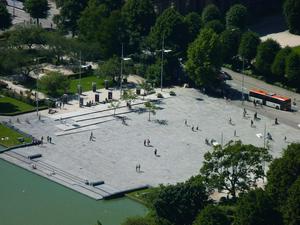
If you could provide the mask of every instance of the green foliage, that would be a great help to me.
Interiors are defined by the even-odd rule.
[[[284,151],[282,157],[274,160],[270,165],[267,174],[267,179],[268,181],[266,187],[266,191],[268,192],[272,199],[278,207],[281,207],[286,200],[288,195],[288,190],[292,185],[299,177],[300,173],[300,143],[293,143],[288,146]]]
[[[270,77],[271,73],[271,67],[276,55],[279,51],[280,49],[280,45],[275,41],[271,39],[269,39],[259,44],[257,51],[255,66],[258,72],[264,76],[266,77]]]
[[[217,6],[213,4],[210,4],[208,5],[203,9],[202,14],[202,21],[204,25],[210,21],[215,20],[220,20],[222,19],[220,10],[219,10]]]
[[[276,55],[272,65],[271,67],[272,75],[273,73],[276,77],[273,78],[279,81],[284,81],[285,76],[286,60],[289,54],[290,54],[292,50],[290,47],[286,47],[282,49],[276,54]]]
[[[300,180],[300,176],[298,176],[298,178],[289,189],[288,192],[287,200],[283,208],[284,222],[287,225],[296,225],[300,224]]]
[[[255,189],[257,190],[252,190],[247,193],[242,195],[238,200],[234,217],[234,225],[264,225],[268,224],[277,225],[283,224],[281,222],[281,218],[278,212],[275,210],[270,197],[261,189]]]
[[[193,223],[193,225],[230,225],[230,222],[225,213],[225,212],[218,207],[213,205],[208,205],[202,210],[200,212],[197,217]]]
[[[163,187],[156,200],[154,204],[155,209],[158,216],[167,220],[175,225],[187,225],[192,224],[192,222],[195,218],[199,210],[201,210],[206,205],[208,197],[205,186],[201,177],[193,177],[185,183],[179,183],[175,185],[171,185]]]
[[[150,116],[151,114],[155,115],[156,113],[157,107],[153,102],[149,101],[148,101],[144,103],[144,105],[148,111],[149,112],[149,116],[148,121],[152,120],[151,119]]]
[[[210,21],[205,24],[205,28],[209,28],[213,30],[215,33],[219,34],[224,31],[225,27],[221,21],[219,20],[212,20]]]
[[[238,55],[238,50],[241,38],[241,33],[239,29],[227,29],[221,33],[220,38],[222,45],[222,50],[223,61],[226,62],[230,63],[233,57],[237,55]]]
[[[87,6],[88,0],[72,0],[60,1],[61,0],[57,1],[60,10],[60,14],[54,17],[54,21],[59,29],[66,32],[71,31],[73,36],[77,33],[78,27],[78,26],[77,22],[80,17],[81,13],[85,8]]]
[[[8,28],[12,25],[12,20],[11,16],[6,7],[4,4],[0,3],[0,30],[4,30]]]
[[[103,18],[105,18],[109,16],[109,11],[106,5],[104,4],[100,4],[101,0],[89,0],[87,7],[85,8],[81,14],[80,18],[78,21],[79,34],[80,38],[86,41],[96,41],[97,34],[100,30],[101,23]]]
[[[124,90],[123,92],[122,99],[129,103],[130,103],[136,100],[137,99],[137,95],[133,92],[134,91],[130,89],[128,90]]]
[[[126,221],[121,224],[124,225],[155,225],[154,221],[152,221],[154,220],[149,218],[143,217],[131,217],[126,220]]]
[[[223,149],[220,145],[215,147],[212,152],[205,152],[203,165],[200,171],[202,175],[206,178],[207,185],[212,189],[218,189],[218,191],[226,191],[234,198],[236,197],[238,192],[244,192],[255,186],[258,179],[261,179],[265,177],[263,163],[270,162],[272,158],[267,149],[256,147],[252,145],[243,145],[241,141],[237,141],[235,142],[231,141]]]
[[[42,76],[38,81],[38,87],[45,91],[45,92],[51,96],[55,97],[60,96],[65,93],[66,93],[70,85],[70,81],[67,77],[62,74],[58,72],[51,72],[46,75]]]
[[[244,6],[240,4],[236,4],[236,5],[231,6],[229,10],[227,11],[226,16],[226,24],[227,28],[231,29],[232,28],[238,28],[242,30],[243,30],[246,28],[247,22],[247,8]]]
[[[174,8],[170,7],[165,10],[157,19],[155,25],[151,29],[148,39],[149,44],[155,49],[161,49],[161,44],[164,37],[165,47],[167,49],[172,49],[173,53],[178,51],[181,52],[185,50],[187,46],[188,37],[185,35],[189,32],[186,24],[185,24],[183,16],[177,12]]]
[[[113,57],[109,59],[103,63],[100,64],[98,68],[97,73],[98,74],[101,76],[105,77],[109,77],[113,80],[115,80],[117,76],[119,81],[120,77],[120,60],[118,57],[114,56]]]
[[[25,0],[24,5],[24,7],[25,11],[29,13],[31,17],[36,18],[37,20],[38,25],[39,23],[39,18],[47,18],[48,16],[48,12],[50,8],[49,9],[48,1],[46,0]]]
[[[188,42],[190,42],[194,41],[198,34],[199,34],[201,26],[201,17],[198,13],[194,12],[192,12],[188,14],[184,17],[184,22],[185,22],[188,28],[188,34],[189,38]]]
[[[300,0],[285,0],[283,8],[284,13],[286,21],[288,25],[289,29],[290,32],[294,34],[300,34],[300,25],[299,20],[300,22]]]
[[[297,53],[291,52],[288,56],[286,60],[286,69],[285,71],[288,82],[291,86],[296,87],[299,91],[300,89],[300,57]]]
[[[161,73],[161,66],[159,61],[156,61],[156,63],[149,66],[148,66],[145,74],[148,82],[155,85],[155,86],[159,86],[161,78],[160,79]],[[167,77],[164,71],[163,78],[163,83],[165,83]]]
[[[222,57],[220,53],[221,43],[217,34],[213,30],[209,29],[203,29],[200,33],[196,40],[189,46],[188,53],[188,59],[186,65],[186,70],[191,80],[198,86],[216,86],[217,75],[222,64]]]
[[[251,32],[252,31],[248,31],[244,33],[243,33],[240,44],[239,49],[239,55],[247,61],[250,62],[256,55],[257,51],[257,47],[260,43],[260,39],[257,33]]]
[[[145,37],[149,32],[151,27],[154,25],[156,17],[154,9],[154,5],[151,0],[127,0],[122,9],[122,15],[126,29],[126,36],[128,37],[128,41],[131,52],[135,52],[137,48],[138,49],[143,37]]]

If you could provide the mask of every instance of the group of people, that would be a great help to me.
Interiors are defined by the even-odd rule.
[[[198,126],[194,127],[196,126],[192,126],[191,129],[193,132],[198,131],[199,131],[199,127]],[[189,126],[187,121],[185,118],[185,125],[188,127]]]

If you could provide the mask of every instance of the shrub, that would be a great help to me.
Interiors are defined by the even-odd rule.
[[[160,93],[158,93],[157,96],[157,98],[164,98],[162,94]]]

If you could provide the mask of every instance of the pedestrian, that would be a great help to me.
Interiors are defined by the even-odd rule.
[[[192,126],[192,131],[194,131],[194,126]]]
[[[253,120],[251,120],[251,127],[253,127]]]
[[[156,157],[157,155],[157,149],[155,149],[154,154]]]
[[[148,138],[147,142],[147,146],[151,145],[150,144],[150,140]]]
[[[287,137],[285,135],[284,139],[285,143],[287,141]]]
[[[185,118],[185,124],[187,127],[187,120]]]
[[[197,132],[198,130],[198,125],[196,128]]]
[[[236,137],[236,130],[234,130],[234,137]]]
[[[136,173],[138,169],[138,165],[136,163]]]
[[[93,139],[93,132],[91,132],[90,137],[90,141],[94,140]]]
[[[47,142],[49,142],[49,136],[47,136]]]
[[[229,123],[230,124],[232,124],[232,120],[230,116]]]
[[[141,168],[140,164],[138,164],[138,172],[140,172],[140,168]]]
[[[279,119],[275,118],[275,125],[276,125],[280,124],[278,122],[278,120]]]
[[[52,143],[52,137],[49,137],[49,142]]]
[[[146,139],[144,139],[144,146],[146,146]]]

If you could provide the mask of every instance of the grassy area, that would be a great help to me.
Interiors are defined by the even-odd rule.
[[[0,114],[5,115],[9,115],[9,114],[26,112],[34,110],[34,107],[30,105],[20,101],[13,98],[8,97],[4,96],[0,96]]]
[[[102,77],[101,77],[93,75],[93,76],[82,77],[81,80],[77,79],[72,79],[71,82],[70,87],[69,89],[70,93],[77,93],[77,85],[79,84],[79,80],[82,87],[83,92],[87,91],[91,91],[92,89],[92,83],[95,82],[96,82],[96,85],[97,89],[103,88],[105,84],[104,80],[106,80]]]
[[[138,191],[132,192],[126,195],[128,197],[141,203],[150,208],[152,208],[153,203],[157,196],[158,196],[160,189],[160,187],[155,187],[157,188],[152,188],[140,190]]]
[[[18,138],[24,138],[24,142],[27,143],[31,143],[32,139],[30,138],[28,138],[12,129],[7,127],[2,124],[0,124],[0,145],[7,147],[11,147],[22,144],[23,143],[19,141]]]
[[[300,55],[300,46],[296,46],[298,47],[294,47],[293,50]]]

